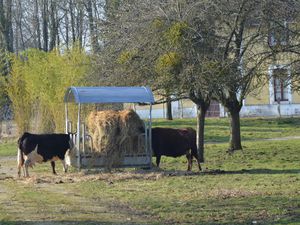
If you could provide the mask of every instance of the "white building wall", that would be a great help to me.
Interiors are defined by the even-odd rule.
[[[300,116],[300,104],[292,104],[288,102],[282,102],[280,105],[276,102],[272,104],[260,105],[249,105],[243,106],[240,112],[240,117],[269,117],[290,116]],[[183,109],[179,107],[179,104],[172,104],[173,118],[195,118],[197,114],[197,108],[195,104],[194,107],[184,108]],[[152,118],[165,118],[165,111],[162,107],[161,109],[152,109]],[[138,110],[136,111],[141,118],[149,118],[149,110]],[[227,117],[228,115],[226,111],[222,105],[220,105],[220,112],[219,117]]]

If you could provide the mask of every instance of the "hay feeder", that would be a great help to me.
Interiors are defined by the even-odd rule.
[[[67,134],[72,128],[72,123],[69,119],[68,110],[68,103],[75,103],[78,109],[77,116],[77,128],[74,141],[76,145],[76,153],[71,161],[72,165],[76,167],[80,170],[81,168],[102,167],[106,167],[107,163],[105,157],[92,155],[86,149],[86,143],[90,141],[92,144],[92,137],[87,133],[85,124],[81,114],[83,104],[103,104],[107,103],[111,104],[116,103],[116,104],[131,103],[146,103],[149,107],[149,114],[148,119],[144,122],[145,131],[140,138],[144,140],[142,142],[138,141],[136,143],[142,143],[142,149],[140,145],[139,148],[143,150],[135,153],[126,154],[126,151],[121,163],[116,167],[135,167],[150,168],[152,164],[151,128],[152,124],[152,105],[154,102],[154,98],[152,92],[149,87],[76,87],[72,86],[67,89],[64,96],[65,108],[65,130]]]

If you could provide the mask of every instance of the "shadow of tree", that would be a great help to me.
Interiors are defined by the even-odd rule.
[[[217,170],[216,172],[222,173],[229,174],[300,174],[300,169],[281,169],[283,170],[277,169],[279,170],[271,169],[267,169],[262,168],[258,169],[245,169],[233,171],[227,171]]]
[[[148,225],[155,224],[161,224],[157,222],[159,221],[147,222],[143,223],[139,222],[138,223],[133,221],[116,222],[98,221],[5,221],[1,220],[0,223],[2,225],[117,225],[115,224],[122,225],[135,225],[150,224]],[[300,219],[298,215],[294,215],[292,216],[288,216],[279,221],[273,221],[271,220],[267,221],[263,221],[263,224],[267,224],[271,225],[280,224],[284,225],[291,224],[300,224]],[[215,224],[224,225],[231,225],[234,223],[230,222],[220,222],[216,223],[216,221],[209,222],[207,221],[200,221],[196,223],[198,224],[205,225],[217,225]],[[233,224],[237,225],[256,224],[261,224],[262,221],[257,221],[254,217],[253,220],[249,219],[247,220],[249,221],[240,222],[236,222]]]
[[[237,174],[300,174],[300,169],[291,169],[281,170],[267,169],[261,168],[263,169],[252,169],[232,170],[227,170],[229,171],[217,169],[218,170],[207,170],[200,172],[196,172],[177,170],[159,170],[166,176],[185,176],[204,175],[208,175]]]
[[[121,225],[126,225],[130,224],[134,225],[141,224],[149,224],[147,223],[140,223],[142,222],[137,223],[132,221],[116,222],[97,221],[0,221],[0,225],[112,225],[116,224]]]

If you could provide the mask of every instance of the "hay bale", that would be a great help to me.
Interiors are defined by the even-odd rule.
[[[139,139],[141,134],[145,132],[145,128],[144,123],[137,114],[137,113],[132,110],[124,110],[119,112],[120,119],[119,122],[120,130],[121,130],[119,138],[119,145],[125,150],[127,154],[133,154],[141,151],[142,150],[138,148],[143,148],[144,144],[139,143]]]
[[[122,161],[125,154],[133,154],[144,150],[144,139],[140,137],[143,132],[144,134],[144,122],[139,117],[133,110],[125,110],[119,111],[108,110],[104,111],[91,112],[87,120],[88,131],[92,137],[93,143],[93,154],[102,156],[106,157],[107,165],[104,165],[108,168],[119,165]],[[137,149],[139,145],[140,149]]]
[[[93,142],[94,151],[99,152],[106,152],[110,146],[112,139],[117,135],[118,131],[118,115],[116,111],[108,110],[110,111],[106,111],[92,112],[88,117],[88,130],[91,136],[92,136]]]

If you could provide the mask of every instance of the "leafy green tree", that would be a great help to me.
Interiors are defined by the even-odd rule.
[[[24,132],[29,130],[30,126],[31,111],[32,105],[32,100],[30,96],[26,89],[24,75],[23,70],[24,66],[24,62],[16,57],[13,57],[12,60],[13,68],[12,66],[11,74],[9,77],[6,90],[11,101],[14,114],[14,119],[18,127],[18,133],[20,134]]]
[[[9,78],[9,84],[6,88],[11,99],[14,110],[16,121],[21,132],[28,130],[32,130],[36,132],[63,132],[64,128],[64,108],[63,97],[68,86],[75,86],[84,85],[86,76],[90,65],[90,59],[79,47],[74,47],[63,54],[56,51],[47,53],[39,50],[33,49],[24,52],[21,57],[17,56],[13,57],[12,72]]]

